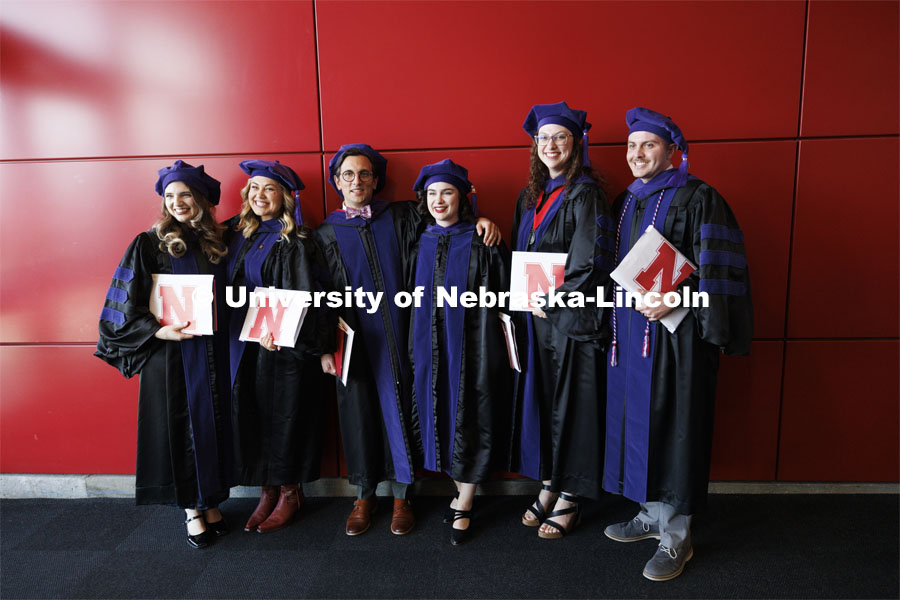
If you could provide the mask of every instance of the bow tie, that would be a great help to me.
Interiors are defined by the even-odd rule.
[[[345,207],[346,218],[350,219],[354,218],[358,216],[367,219],[371,218],[372,214],[371,205],[366,205],[358,209],[353,208],[349,207]]]

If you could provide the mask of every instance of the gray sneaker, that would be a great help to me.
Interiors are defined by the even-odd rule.
[[[658,527],[656,524],[651,525],[643,522],[637,516],[630,521],[611,525],[605,528],[605,535],[613,540],[621,542],[633,542],[651,538],[660,539]]]
[[[643,573],[645,578],[655,581],[665,581],[673,579],[679,576],[682,572],[687,561],[691,559],[693,555],[692,547],[689,543],[680,549],[670,548],[660,544],[655,555],[645,566]]]

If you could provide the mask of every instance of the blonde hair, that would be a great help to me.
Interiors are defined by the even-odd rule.
[[[186,225],[196,236],[202,252],[211,263],[218,264],[227,253],[228,249],[222,238],[223,226],[215,220],[215,207],[211,205],[205,197],[192,187],[188,186],[193,197],[195,206],[194,213]],[[161,218],[154,224],[154,229],[159,240],[159,250],[166,252],[177,258],[183,257],[187,249],[187,244],[184,238],[184,224],[177,221],[167,209],[164,197],[161,208]]]
[[[306,227],[297,226],[293,216],[296,203],[293,194],[277,181],[283,196],[282,210],[278,220],[281,224],[281,230],[280,239],[286,241],[290,239],[291,234],[295,234],[302,238],[306,237],[307,231]],[[259,226],[260,220],[253,212],[249,202],[249,190],[251,181],[249,179],[240,192],[242,202],[239,220],[235,227],[235,231],[241,232],[244,238],[250,238]]]

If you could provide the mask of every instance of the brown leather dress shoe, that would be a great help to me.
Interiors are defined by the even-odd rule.
[[[410,502],[407,500],[395,498],[391,526],[391,532],[396,535],[404,535],[408,533],[414,528],[416,521]]]
[[[249,532],[254,530],[263,522],[268,518],[274,509],[279,499],[279,488],[276,486],[262,486],[261,491],[261,497],[256,508],[245,525],[244,530]]]
[[[276,506],[269,517],[257,527],[258,533],[266,533],[275,531],[282,528],[288,524],[302,505],[304,499],[302,491],[298,484],[290,484],[280,486],[280,495]]]
[[[373,499],[366,500],[358,499],[354,503],[354,507],[346,522],[346,534],[350,536],[360,535],[369,529],[371,522],[371,515],[374,511],[376,501]]]

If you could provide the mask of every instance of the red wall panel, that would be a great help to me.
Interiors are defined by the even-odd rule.
[[[750,357],[721,357],[717,389],[711,475],[712,480],[770,480],[775,479],[783,353],[783,341],[773,342],[753,342]]]
[[[127,380],[115,369],[92,356],[94,347],[76,346],[8,347],[0,349],[0,471],[18,473],[97,473],[134,474],[135,464],[138,377]]]
[[[4,96],[0,111],[0,158],[98,157],[188,154],[318,151],[320,143],[313,14],[312,2],[151,2],[81,2],[4,2],[0,43]]]
[[[172,157],[162,159],[0,163],[0,194],[3,218],[0,224],[0,252],[3,258],[3,279],[0,293],[3,315],[0,343],[96,341],[98,316],[114,269],[131,240],[140,232],[150,228],[159,215],[161,199],[154,191],[157,170],[173,161]],[[222,182],[222,198],[217,213],[218,218],[224,219],[238,212],[240,205],[239,191],[246,182],[246,176],[238,167],[238,162],[250,156],[230,157],[191,157],[191,165],[204,164],[208,172]],[[302,208],[310,224],[318,224],[323,217],[320,162],[318,154],[261,156],[265,159],[278,159],[294,168],[308,186],[301,195]]]
[[[816,136],[879,134],[900,134],[900,6],[897,1],[846,1],[840,2],[813,0],[809,6],[801,136]]]
[[[896,292],[900,283],[900,201],[900,141],[896,138],[814,140],[801,142],[793,246],[788,335],[792,337],[897,337],[900,330],[900,316],[897,311]],[[888,293],[890,298],[882,298],[881,293]]]
[[[885,341],[788,342],[786,349],[785,373],[778,480],[827,481],[897,481],[900,464],[898,457],[900,414],[900,389],[897,376],[897,366],[900,361],[900,341]]]
[[[344,143],[365,142],[382,149],[445,148],[526,145],[528,139],[520,127],[531,104],[563,100],[590,113],[593,141],[619,141],[626,109],[640,104],[678,116],[678,123],[696,139],[788,137],[796,135],[804,22],[803,2],[702,2],[698,3],[564,2],[318,2],[316,8],[325,149],[334,150]],[[765,32],[765,44],[760,44],[760,32]]]

